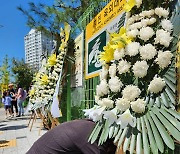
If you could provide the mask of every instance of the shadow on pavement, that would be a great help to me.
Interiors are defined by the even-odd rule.
[[[6,130],[14,130],[27,128],[27,126],[25,125],[18,125],[16,126],[9,126],[0,128],[1,131]]]
[[[0,124],[0,127],[7,125],[5,124]]]

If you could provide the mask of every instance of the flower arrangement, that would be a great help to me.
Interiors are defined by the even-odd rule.
[[[154,0],[150,6],[146,0],[128,0],[123,9],[127,12],[127,19],[125,27],[121,27],[119,33],[110,34],[110,40],[104,48],[104,50],[100,55],[100,59],[103,64],[102,70],[100,74],[100,83],[98,86],[97,84],[95,100],[97,104],[93,108],[84,110],[86,115],[95,122],[97,123],[89,138],[92,144],[98,137],[99,143],[100,145],[109,138],[114,138],[114,142],[119,146],[123,145],[124,153],[128,148],[132,154],[135,148],[137,153],[142,153],[142,149],[144,149],[144,153],[150,153],[151,150],[154,153],[158,153],[158,149],[162,154],[164,151],[164,142],[169,148],[174,149],[174,143],[169,133],[177,140],[180,141],[180,132],[178,126],[180,126],[179,117],[174,107],[176,103],[175,100],[175,69],[174,65],[175,61],[175,54],[171,51],[173,38],[172,35],[173,29],[173,25],[169,19],[171,13],[169,8],[166,6],[170,6],[172,1],[161,1],[162,7],[158,6]]]
[[[65,30],[61,29],[61,34],[60,32],[61,40],[61,44],[59,50],[59,54],[54,54],[56,53],[51,54],[46,63],[46,60],[43,60],[42,65],[42,67],[36,75],[34,79],[34,84],[33,84],[29,93],[30,97],[30,101],[33,105],[33,109],[41,108],[51,104],[53,99],[53,96],[55,92],[56,85],[60,76],[60,72],[62,72],[63,65],[65,56],[67,51],[67,44],[69,37],[70,27],[69,25],[65,23]]]

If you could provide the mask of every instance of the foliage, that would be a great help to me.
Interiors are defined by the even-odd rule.
[[[52,6],[48,6],[42,3],[36,4],[32,2],[29,3],[29,9],[27,10],[23,9],[20,5],[17,9],[23,13],[27,18],[27,25],[31,28],[35,28],[38,30],[42,31],[48,35],[52,35],[57,42],[57,46],[56,50],[57,52],[61,41],[59,34],[60,33],[59,28],[63,26],[64,22],[68,22],[71,26],[71,27],[75,26],[77,22],[80,17],[90,4],[95,3],[95,5],[101,5],[100,0],[72,0],[74,1],[66,0],[56,0],[54,5]]]
[[[32,81],[34,72],[33,71],[25,62],[22,58],[22,60],[18,60],[13,58],[12,61],[12,72],[14,73],[15,77],[15,83],[18,85],[20,85],[28,91]]]
[[[8,60],[8,56],[6,55],[3,61],[3,63],[1,67],[0,68],[0,83],[2,91],[7,88],[10,80],[10,72],[9,68],[10,68]]]
[[[9,66],[8,57],[7,54],[3,61],[3,65],[0,67],[0,71],[1,83],[8,85],[10,79],[9,76],[10,75]]]

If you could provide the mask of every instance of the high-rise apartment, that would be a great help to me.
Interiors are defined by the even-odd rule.
[[[31,29],[29,33],[24,37],[25,47],[25,61],[31,68],[39,70],[38,69],[40,68],[43,55],[44,56],[46,56],[52,51],[53,47],[53,42],[52,38],[47,36],[42,32],[38,31],[34,29]]]

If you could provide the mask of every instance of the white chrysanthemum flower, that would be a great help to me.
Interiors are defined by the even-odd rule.
[[[136,0],[136,5],[138,9],[141,5],[142,3],[142,0]]]
[[[165,19],[161,21],[161,25],[163,29],[168,31],[171,32],[173,28],[173,25],[170,20]]]
[[[124,98],[130,101],[134,101],[137,97],[138,98],[141,92],[139,88],[137,86],[131,85],[129,85],[125,87],[122,92],[123,98]]]
[[[122,49],[116,49],[114,53],[114,59],[117,60],[118,60],[124,57],[125,56],[125,52],[123,47]]]
[[[96,90],[96,94],[99,96],[103,96],[107,94],[108,94],[109,89],[107,81],[104,79],[103,81],[102,79],[99,85],[97,85]]]
[[[135,38],[138,34],[139,36],[139,32],[138,29],[134,29],[127,32],[127,34],[128,37],[134,37]]]
[[[129,25],[135,22],[135,19],[132,17],[134,16],[130,17],[127,21],[128,26]]]
[[[138,54],[139,53],[140,43],[138,42],[133,42],[129,44],[126,46],[126,54],[130,56],[134,56]]]
[[[153,17],[149,19],[148,24],[149,25],[151,25],[155,23],[156,22],[156,18]]]
[[[60,68],[56,68],[55,70],[56,72],[60,72],[62,70]]]
[[[172,59],[173,55],[170,51],[164,51],[166,52],[159,51],[158,54],[158,56],[155,61],[156,61],[156,62],[159,66],[159,67],[163,69],[167,67],[171,62],[171,57]]]
[[[154,10],[152,9],[153,10],[143,11],[138,15],[141,17],[152,17],[150,16],[154,15]]]
[[[146,103],[145,102],[143,99],[138,99],[135,101],[131,102],[131,107],[134,112],[139,113],[143,113],[145,110]]]
[[[131,66],[132,65],[125,60],[121,60],[119,63],[117,68],[118,68],[119,75],[120,74],[122,74],[128,72]]]
[[[128,29],[132,30],[136,29],[140,29],[142,26],[141,22],[136,22],[138,23],[135,23],[129,26]]]
[[[110,77],[112,77],[116,76],[116,64],[112,63],[114,64],[111,64],[110,68],[109,66],[109,73]]]
[[[121,89],[123,85],[122,83],[117,76],[113,77],[109,80],[109,88],[110,88],[112,92],[119,92]]]
[[[157,52],[155,47],[151,44],[149,44],[151,43],[147,44],[144,46],[140,47],[140,51],[141,59],[145,60],[149,60],[153,58],[155,57],[153,56],[155,56]]]
[[[166,46],[164,47],[168,47],[172,39],[172,36],[171,38],[170,33],[162,29],[158,30],[157,29],[156,34],[155,43],[158,44],[156,43],[161,43],[159,44]]]
[[[151,38],[154,34],[154,30],[150,27],[144,27],[146,28],[141,28],[140,31],[140,37],[139,35],[140,39],[141,39],[145,41],[145,42]]]
[[[146,27],[148,24],[149,19],[142,19],[141,21],[142,27]]]
[[[103,66],[101,71],[100,74],[100,80],[107,79],[108,72],[108,68],[105,66]]]
[[[149,86],[148,89],[151,93],[157,93],[161,92],[163,88],[164,88],[166,84],[164,80],[162,78],[158,77],[155,76],[153,80],[151,81]]]
[[[55,69],[52,73],[52,74],[54,77],[58,77],[59,76],[56,72]]]
[[[116,99],[116,107],[121,111],[127,111],[125,110],[129,109],[130,105],[130,101],[125,98],[119,98],[121,99]]]
[[[146,61],[138,61],[133,65],[133,69],[132,67],[133,71],[133,74],[134,72],[135,77],[142,78],[146,76],[147,74],[148,67],[149,67]]]
[[[114,101],[113,101],[108,98],[103,98],[102,101],[102,105],[107,107],[112,108],[114,103]]]
[[[164,9],[165,8],[160,7],[155,9],[155,14],[156,14],[160,17],[162,17],[167,18],[169,14],[169,11]]]

